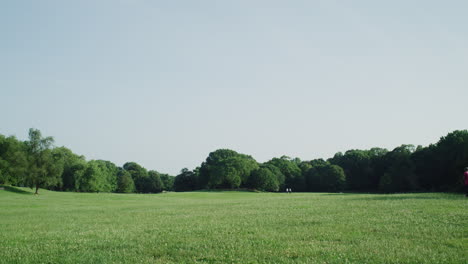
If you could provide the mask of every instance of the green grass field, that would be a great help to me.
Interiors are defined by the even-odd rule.
[[[7,188],[0,191],[0,263],[468,263],[468,199],[461,195],[436,193],[380,195],[375,194],[279,193],[221,192],[166,193],[149,195],[135,194],[108,194],[64,193],[41,190],[40,195],[35,197],[28,188],[15,192]]]

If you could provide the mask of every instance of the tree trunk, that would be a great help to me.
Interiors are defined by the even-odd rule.
[[[38,195],[39,186],[37,183],[36,186],[35,195]]]

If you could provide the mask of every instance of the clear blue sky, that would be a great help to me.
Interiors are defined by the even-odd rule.
[[[135,161],[150,169],[175,174],[183,167],[193,168],[201,163],[210,152],[218,148],[229,148],[251,155],[261,162],[284,155],[306,160],[331,157],[335,152],[356,148],[364,149],[379,146],[391,149],[403,143],[428,145],[454,129],[468,129],[468,1],[402,1],[335,1],[273,1],[146,1],[140,0],[26,1],[16,0],[0,2],[0,133],[26,139],[28,128],[34,127],[55,138],[57,146],[65,146],[90,159],[110,160],[120,166],[127,161]]]

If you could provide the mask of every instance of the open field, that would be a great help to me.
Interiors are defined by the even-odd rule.
[[[278,193],[223,192],[167,193],[150,195],[124,194],[61,193],[41,190],[39,197],[32,195],[29,189],[19,189],[27,192],[13,192],[8,187],[0,192],[0,263],[7,263],[468,263],[468,199],[461,195],[436,193],[381,195],[374,194]]]

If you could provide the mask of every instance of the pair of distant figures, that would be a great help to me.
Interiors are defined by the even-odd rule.
[[[286,188],[286,193],[291,193],[292,191],[292,189],[290,188]]]

